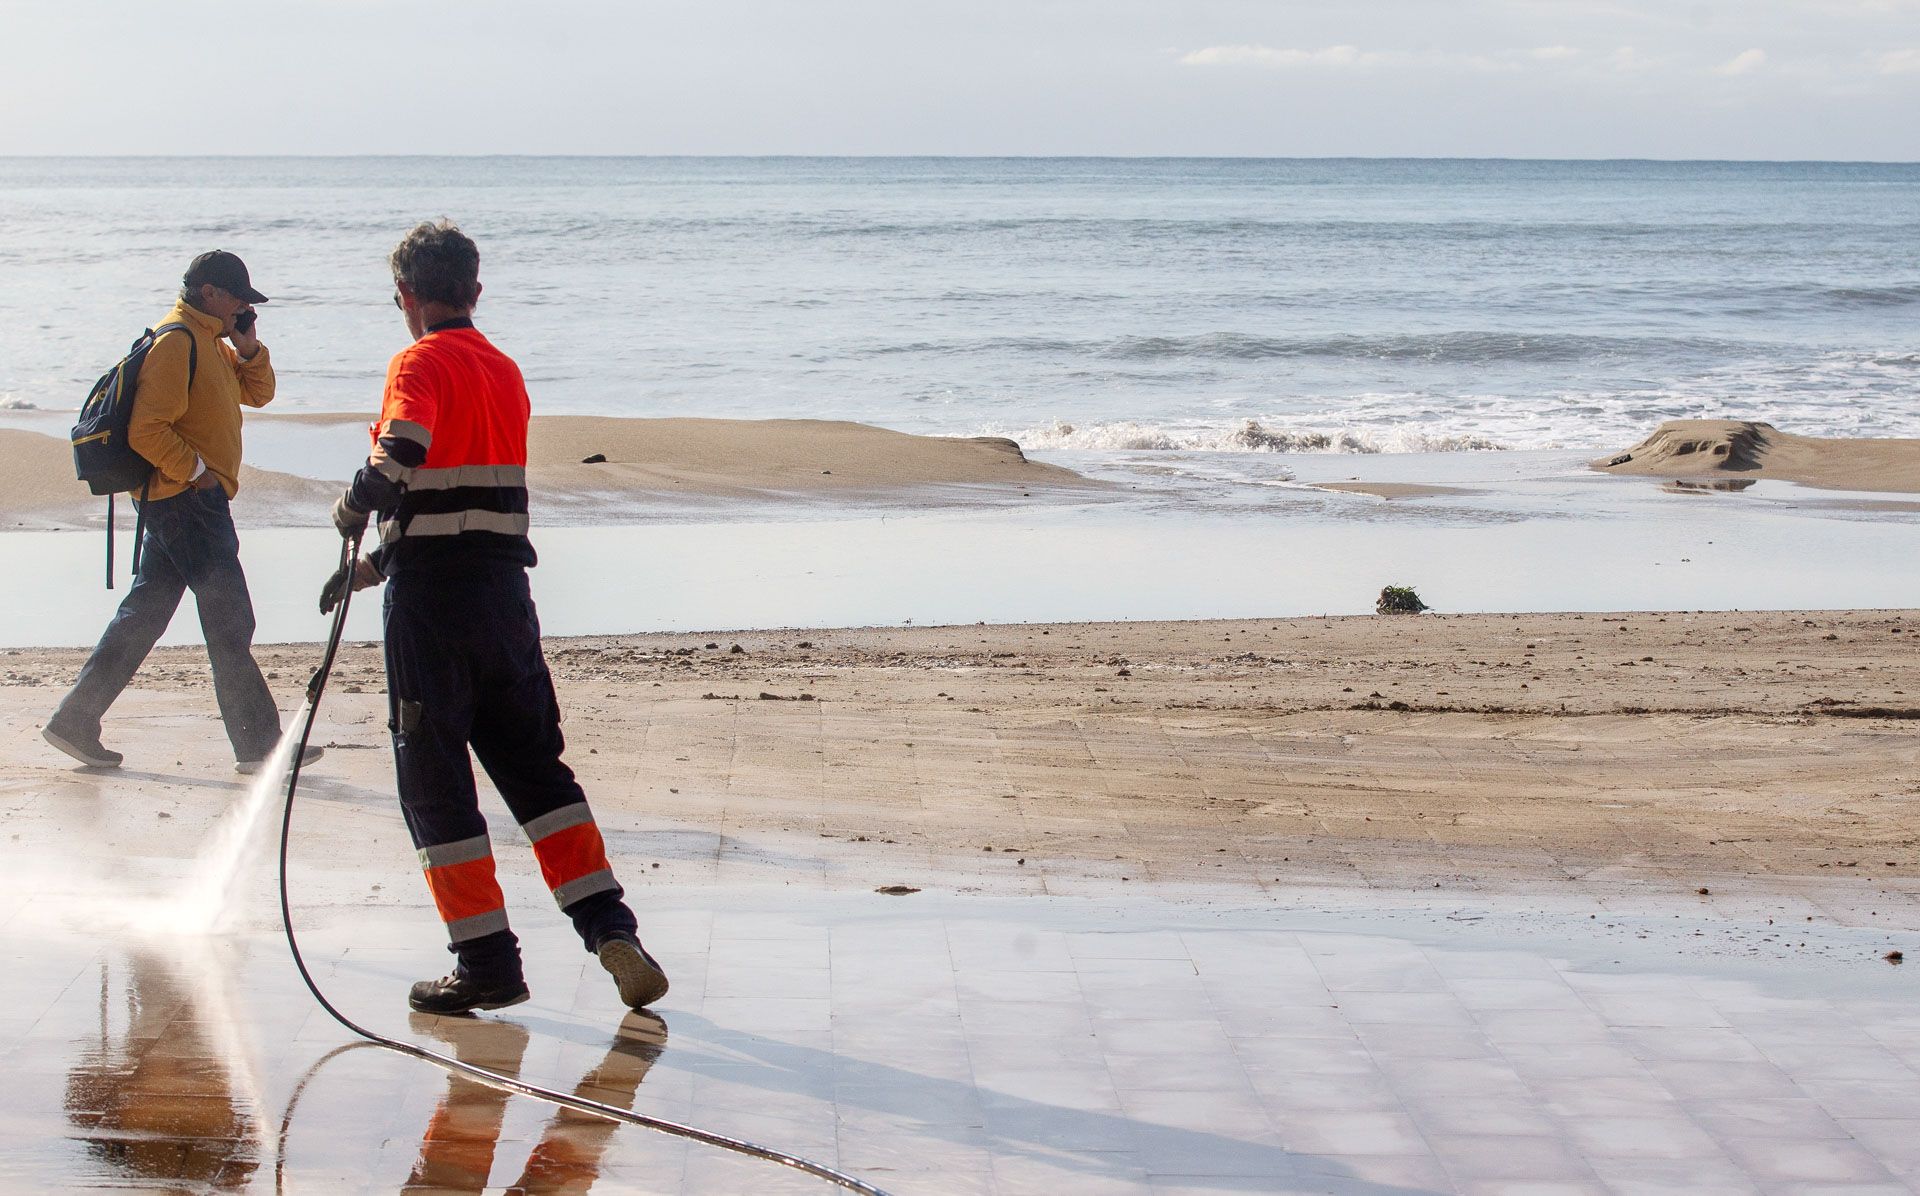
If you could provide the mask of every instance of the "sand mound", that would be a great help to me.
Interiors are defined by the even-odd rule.
[[[1592,462],[1590,467],[1604,472],[1674,479],[1708,478],[1731,473],[1750,479],[1764,478],[1791,481],[1825,489],[1920,493],[1920,439],[1826,439],[1791,435],[1762,422],[1723,420],[1682,420],[1663,423],[1650,437],[1627,452]]]
[[[1088,485],[1073,471],[1029,461],[1014,441],[998,438],[951,438],[918,436],[850,422],[801,420],[639,419],[553,416],[533,419],[529,441],[530,485],[543,494],[634,490],[719,497],[815,491],[871,491],[934,485]],[[584,464],[596,455],[605,461]]]
[[[49,525],[48,512],[69,507],[90,499],[86,488],[75,479],[71,449],[65,442],[25,430],[0,429],[0,450],[9,465],[0,472],[0,512],[6,513],[8,525],[41,527]]]
[[[71,448],[65,440],[27,431],[0,428],[0,454],[8,464],[0,473],[0,527],[36,530],[100,526],[107,504],[76,479]],[[242,466],[240,505],[248,522],[256,525],[276,522],[309,523],[322,519],[340,485],[278,472]],[[121,522],[131,527],[134,510],[132,503],[116,503]]]
[[[659,502],[812,497],[840,501],[894,497],[911,490],[927,492],[926,501],[953,502],[1023,496],[1036,489],[1100,488],[1071,470],[1030,461],[1011,439],[917,436],[849,422],[794,420],[635,419],[555,416],[534,418],[529,442],[529,477],[538,522],[614,521],[644,505]],[[75,480],[67,442],[34,432],[0,429],[0,447],[11,467],[0,475],[0,527],[37,528],[96,526],[105,507]],[[339,475],[333,482],[244,467],[235,515],[247,526],[324,525],[328,507],[360,460],[343,458],[316,467]],[[294,414],[250,423],[253,435],[269,435],[272,422],[364,422],[360,417]],[[931,488],[947,488],[948,493],[932,498]]]

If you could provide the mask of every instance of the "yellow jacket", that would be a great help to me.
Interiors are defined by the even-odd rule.
[[[275,377],[267,348],[263,344],[252,359],[243,361],[229,344],[220,338],[223,322],[180,301],[155,327],[175,322],[187,325],[197,346],[197,363],[190,391],[188,386],[190,354],[186,338],[175,332],[159,339],[144,361],[137,382],[129,432],[129,445],[156,467],[148,495],[151,500],[167,499],[187,489],[198,458],[219,481],[230,498],[237,493],[242,453],[242,404],[258,408],[270,403],[275,391]]]

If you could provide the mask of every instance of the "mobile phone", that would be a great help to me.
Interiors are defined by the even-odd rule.
[[[250,333],[257,319],[257,312],[253,310],[247,310],[236,315],[234,321],[235,329],[242,333]]]

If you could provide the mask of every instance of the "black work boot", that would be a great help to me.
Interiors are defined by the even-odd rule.
[[[62,724],[56,719],[49,722],[42,732],[43,738],[52,746],[88,767],[97,768],[117,768],[122,764],[123,756],[104,747],[100,742],[98,730],[89,731]]]
[[[447,1015],[466,1013],[477,1009],[491,1010],[519,1004],[530,999],[530,991],[522,978],[498,981],[485,981],[457,969],[452,973],[438,980],[416,982],[411,988],[408,1002],[411,1009],[418,1012]]]
[[[633,936],[618,932],[601,940],[596,952],[601,965],[614,978],[620,998],[629,1008],[637,1011],[665,996],[669,988],[669,982],[661,966]]]

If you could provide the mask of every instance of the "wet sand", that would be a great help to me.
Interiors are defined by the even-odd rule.
[[[1113,879],[1239,885],[1250,893],[1319,885],[1529,892],[1633,881],[1685,896],[1713,876],[1910,881],[1920,870],[1910,806],[1920,792],[1920,614],[1905,611],[1758,614],[1490,615],[655,635],[548,641],[577,767],[590,786],[613,777],[629,814],[699,827],[875,843],[853,885],[896,881],[1036,893]],[[330,738],[376,787],[386,766],[382,671],[370,645],[346,650],[329,703]],[[23,724],[55,702],[83,658],[81,651],[14,649],[0,657],[8,709]],[[136,682],[218,741],[203,653],[189,647],[158,652]],[[259,658],[291,708],[316,652],[300,645],[263,647]],[[33,740],[13,752],[16,776],[63,764],[63,759]],[[106,741],[139,759],[141,725],[108,723]]]

